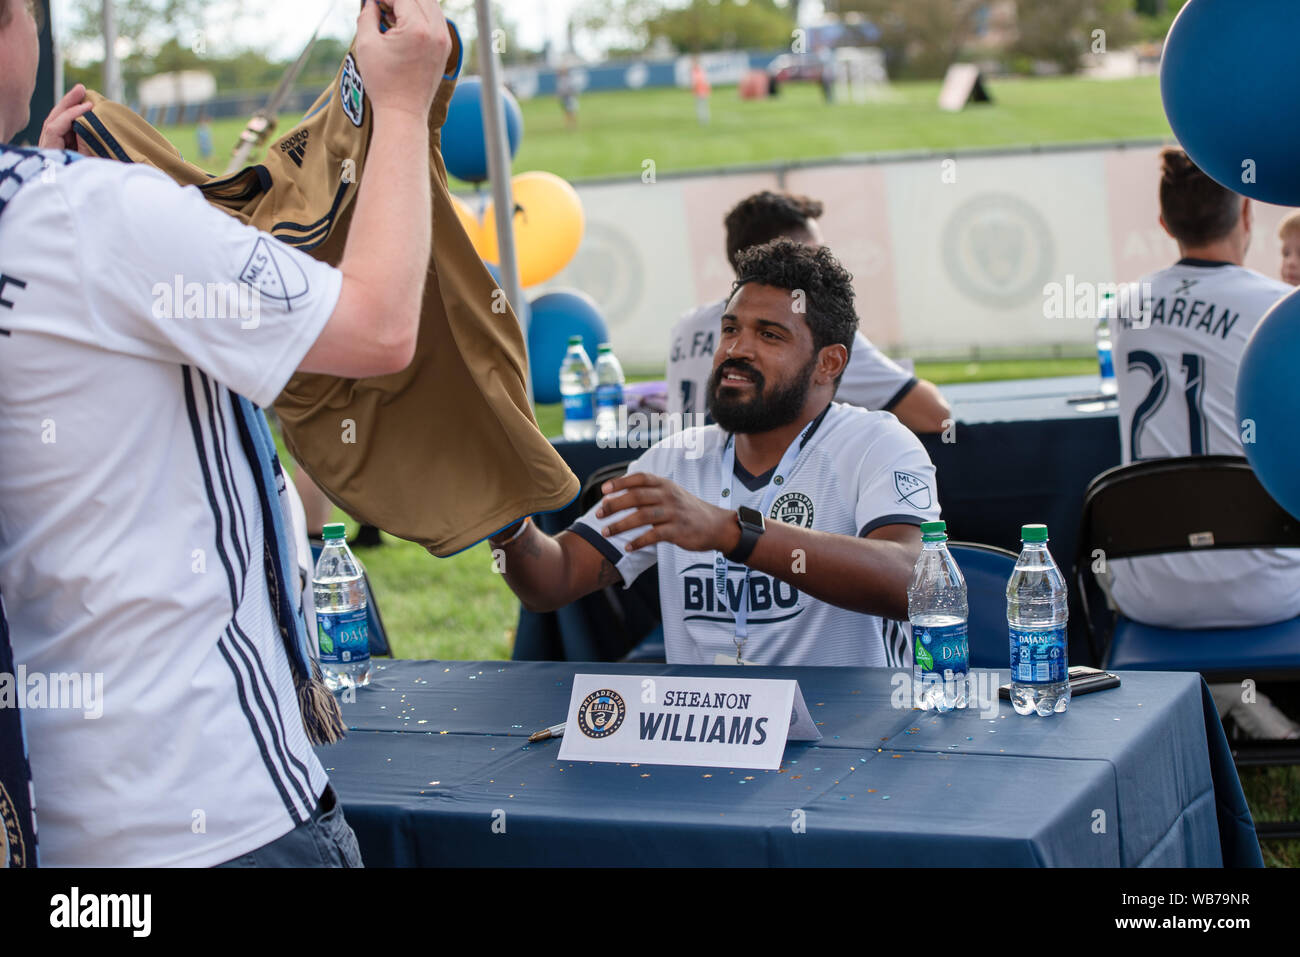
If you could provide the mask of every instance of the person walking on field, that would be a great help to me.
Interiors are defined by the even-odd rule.
[[[702,127],[710,123],[710,109],[709,102],[711,95],[711,86],[705,71],[697,57],[693,60],[691,81],[696,103],[697,120]]]

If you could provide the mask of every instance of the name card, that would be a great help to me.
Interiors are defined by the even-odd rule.
[[[770,770],[778,769],[787,740],[812,741],[821,739],[796,681],[790,680],[575,674],[559,759],[574,760]]]

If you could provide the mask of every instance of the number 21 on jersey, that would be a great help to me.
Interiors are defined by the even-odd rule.
[[[1126,355],[1127,368],[1131,372],[1143,368],[1153,377],[1148,392],[1136,408],[1130,427],[1130,449],[1132,461],[1145,460],[1139,453],[1139,440],[1145,426],[1161,407],[1169,391],[1169,377],[1163,359],[1148,350],[1133,350]],[[1188,455],[1204,455],[1207,443],[1206,422],[1202,406],[1204,387],[1203,371],[1204,365],[1203,356],[1185,352],[1181,357],[1182,367],[1185,376],[1184,395],[1188,416],[1188,432],[1189,436]]]

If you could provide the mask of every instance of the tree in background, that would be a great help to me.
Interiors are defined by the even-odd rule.
[[[753,48],[772,48],[789,46],[795,21],[791,2],[780,3],[775,0],[675,0],[586,0],[575,13],[574,22],[579,28],[593,32],[617,31],[632,41],[631,46],[619,52],[642,50],[661,37],[681,52],[696,52]]]
[[[643,52],[650,43],[649,21],[657,17],[662,11],[662,4],[657,0],[583,0],[570,16],[575,29],[597,35],[619,34],[625,45],[616,45],[612,53],[625,55]]]
[[[1086,53],[1114,51],[1130,44],[1137,38],[1137,21],[1132,0],[1017,0],[1017,23],[1019,35],[1012,52],[1055,64],[1065,73],[1074,73],[1079,69],[1081,56]],[[1099,39],[1104,45],[1102,50],[1095,49]],[[1099,36],[1094,33],[1099,30],[1104,32]]]
[[[463,71],[465,75],[481,74],[479,59],[479,41],[477,35],[477,21],[474,0],[441,0],[441,7],[445,16],[450,20],[454,20],[466,44]],[[494,27],[498,32],[497,38],[499,59],[504,64],[511,64],[532,62],[540,57],[540,53],[523,47],[518,39],[518,24],[507,16],[505,4],[497,0],[491,3]]]
[[[1162,42],[1167,33],[1173,20],[1188,0],[1138,0],[1137,8],[1139,36],[1146,41]]]
[[[750,0],[742,4],[734,0],[690,0],[689,4],[678,9],[665,8],[647,24],[651,42],[662,36],[679,50],[694,52],[754,48],[769,48],[789,46],[795,24],[788,8],[778,6],[774,0]]]
[[[974,36],[981,8],[987,5],[986,0],[837,0],[836,9],[840,14],[860,13],[881,31],[880,47],[884,50],[891,75],[898,76],[929,77],[942,76],[949,65],[959,59],[963,50]]]

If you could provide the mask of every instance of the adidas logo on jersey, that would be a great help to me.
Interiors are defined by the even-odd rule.
[[[302,168],[309,136],[309,130],[303,130],[284,140],[279,144],[280,148],[298,167]]]

